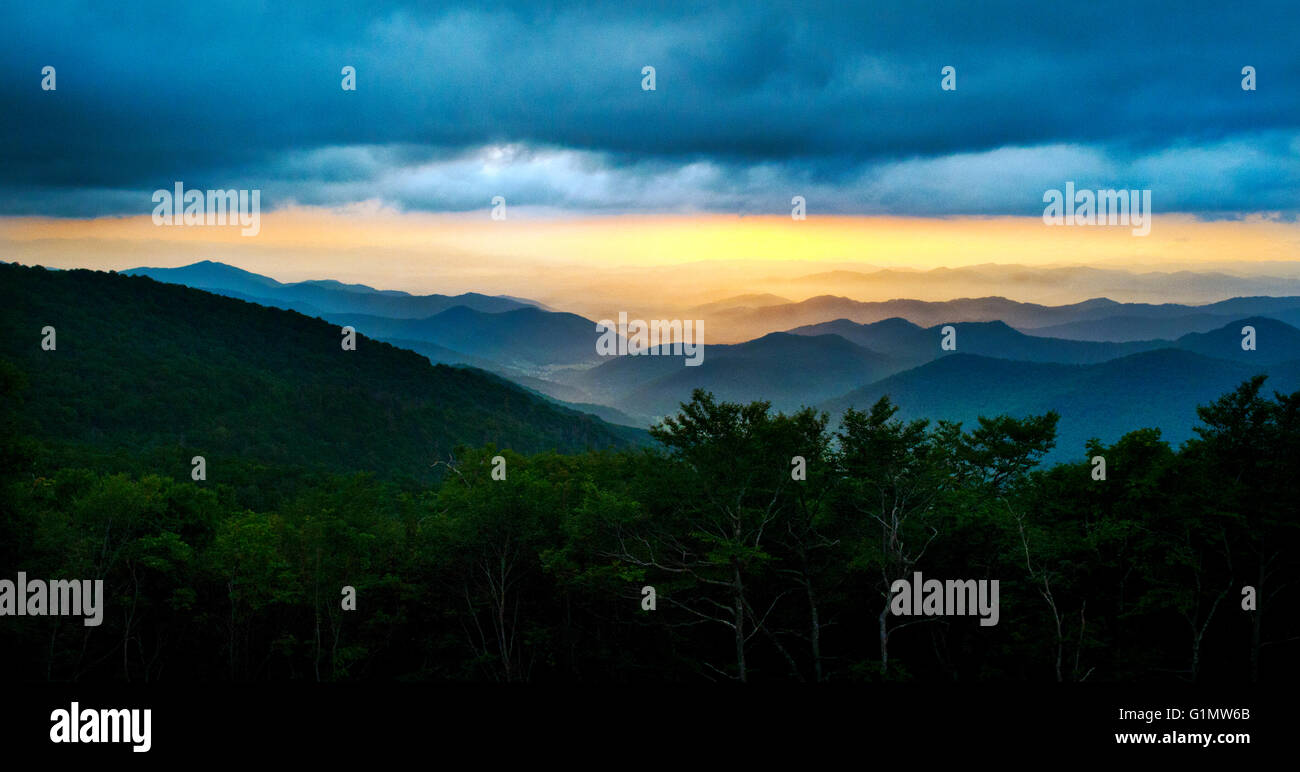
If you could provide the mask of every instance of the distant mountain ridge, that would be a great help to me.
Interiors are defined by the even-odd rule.
[[[1300,356],[1281,362],[1253,364],[1210,357],[1186,349],[1162,348],[1096,364],[1080,365],[1014,361],[961,353],[941,358],[818,404],[836,420],[848,406],[865,410],[886,394],[900,407],[900,417],[954,420],[970,424],[979,416],[1008,414],[1019,417],[1055,410],[1061,414],[1056,449],[1045,459],[1048,463],[1081,458],[1087,440],[1095,436],[1109,443],[1137,427],[1160,428],[1165,439],[1176,445],[1191,437],[1198,404],[1207,404],[1257,373],[1269,374],[1267,388],[1288,393],[1300,389]]]
[[[680,356],[619,356],[588,370],[564,373],[557,380],[585,391],[594,402],[612,405],[628,414],[651,417],[666,414],[698,388],[713,391],[718,397],[735,401],[770,400],[777,409],[794,410],[956,352],[941,348],[944,324],[923,328],[898,317],[862,325],[844,319],[767,335],[746,343],[706,345],[703,365],[687,368]],[[1002,322],[955,322],[956,351],[1016,361],[1072,364],[1099,363],[1138,352],[1177,345],[1170,341],[1146,341],[1130,343],[1098,343],[1051,339],[1025,335]]]
[[[513,310],[538,304],[513,298],[470,293],[455,296],[439,295],[415,295],[395,290],[378,290],[363,284],[346,284],[333,280],[310,280],[292,283],[285,283],[219,262],[202,261],[190,265],[173,268],[142,267],[119,271],[124,274],[147,276],[156,280],[238,297],[273,306],[315,315],[341,313],[368,314],[396,318],[424,318],[457,306],[464,306],[487,313]]]
[[[1069,363],[1094,363],[1168,345],[1167,341],[1156,340],[1120,343],[1075,341],[1026,335],[1001,321],[958,322],[924,328],[898,317],[867,324],[858,324],[846,319],[792,329],[791,334],[804,335],[837,334],[859,345],[891,355],[901,362],[916,364],[950,353],[940,348],[942,330],[950,325],[954,330],[957,350],[966,353],[1025,361]]]
[[[613,356],[595,368],[563,374],[558,380],[584,390],[593,401],[610,405],[630,415],[652,417],[671,413],[681,401],[688,401],[693,388],[706,388],[722,399],[735,401],[768,400],[781,409],[794,409],[896,371],[904,366],[893,358],[861,347],[837,335],[798,336],[787,333],[775,333],[741,344],[705,345],[705,357],[699,366],[685,366],[682,356]]]
[[[1205,333],[1191,333],[1175,339],[1119,343],[1072,341],[1026,335],[1001,322],[954,323],[956,351],[941,349],[944,325],[923,328],[899,317],[863,325],[843,319],[767,336],[743,344],[707,346],[703,365],[687,368],[680,357],[618,357],[593,369],[569,374],[563,382],[584,390],[594,400],[647,422],[670,413],[698,387],[730,401],[766,400],[785,412],[812,405],[839,415],[849,404],[864,408],[887,393],[912,416],[970,421],[980,415],[1023,414],[1054,409],[1063,413],[1061,449],[1077,450],[1091,435],[1114,441],[1108,432],[1147,426],[1162,429],[1175,442],[1188,438],[1197,405],[1215,399],[1255,373],[1271,374],[1278,389],[1300,389],[1300,330],[1268,317],[1244,317]],[[1255,348],[1243,350],[1243,328],[1254,328]],[[1088,402],[1085,396],[1094,392],[1102,402]]]
[[[1096,298],[1081,302],[1054,306],[1016,301],[1001,296],[965,297],[942,301],[899,299],[884,301],[859,301],[840,296],[824,295],[795,303],[721,309],[705,317],[709,329],[717,331],[715,339],[751,339],[775,331],[790,330],[842,319],[861,324],[901,318],[923,327],[961,322],[984,322],[999,321],[1024,332],[1047,328],[1042,334],[1052,336],[1052,329],[1059,327],[1068,334],[1060,337],[1082,340],[1106,340],[1089,333],[1092,323],[1118,316],[1165,320],[1207,314],[1221,317],[1220,324],[1244,316],[1270,316],[1292,323],[1300,323],[1300,296],[1273,297],[1269,296],[1239,297],[1198,306],[1174,304],[1121,303],[1105,298]],[[1165,338],[1206,329],[1193,323],[1183,329],[1172,323],[1163,328]],[[1127,334],[1113,342],[1127,342],[1152,336]]]
[[[594,322],[574,314],[523,307],[497,312],[483,312],[461,304],[425,318],[403,319],[343,312],[328,313],[324,318],[341,325],[351,325],[369,335],[383,339],[427,342],[481,361],[488,360],[511,369],[533,369],[556,365],[590,364],[598,360],[595,344],[597,335]]]
[[[425,355],[431,362],[470,366],[498,373],[547,400],[597,413],[618,423],[645,426],[674,411],[698,387],[729,401],[766,400],[782,411],[813,405],[837,413],[889,393],[908,415],[969,421],[980,415],[1059,410],[1063,415],[1059,453],[1076,453],[1088,437],[1140,426],[1160,428],[1174,442],[1187,438],[1197,405],[1217,397],[1257,371],[1271,375],[1276,388],[1289,389],[1300,369],[1300,297],[1239,297],[1202,305],[1123,303],[1102,297],[1056,307],[996,297],[862,302],[828,295],[793,304],[775,295],[736,296],[697,308],[709,331],[747,317],[771,325],[806,317],[817,319],[736,343],[705,343],[702,365],[687,368],[681,356],[597,356],[595,322],[580,316],[525,305],[491,312],[460,303],[420,318],[320,309],[307,301],[316,293],[369,298],[382,296],[368,287],[326,281],[283,285],[260,276],[212,264],[225,293],[257,302],[268,286],[293,287],[293,302],[336,325],[350,324],[363,333]],[[942,349],[943,329],[950,324],[955,332],[956,351]],[[1255,328],[1255,349],[1242,349],[1242,327]],[[846,309],[853,315],[826,318],[826,314]]]
[[[1207,265],[1202,269],[1162,270],[1154,268],[1136,269],[1085,265],[1047,266],[995,263],[916,270],[893,268],[858,270],[841,269],[784,279],[778,285],[785,294],[797,294],[801,287],[819,295],[832,286],[837,294],[862,297],[922,298],[929,299],[1004,295],[1043,304],[1069,304],[1088,297],[1111,297],[1127,302],[1158,302],[1172,300],[1187,304],[1203,304],[1234,296],[1300,295],[1300,264],[1293,262],[1284,266],[1247,265],[1242,269],[1262,271],[1254,274],[1236,273],[1222,265]]]
[[[473,293],[417,296],[394,290],[381,291],[362,284],[345,284],[332,280],[311,280],[287,284],[222,263],[205,261],[178,268],[140,268],[119,272],[187,286],[272,307],[293,310],[341,325],[350,325],[362,333],[422,352],[434,363],[463,364],[512,376],[536,375],[553,365],[591,364],[595,358],[595,323],[573,314],[552,311],[532,301]]]

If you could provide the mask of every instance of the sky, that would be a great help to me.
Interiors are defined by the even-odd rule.
[[[415,291],[494,290],[574,304],[583,272],[618,282],[619,268],[685,271],[711,293],[747,292],[754,277],[792,262],[791,275],[833,263],[928,268],[988,263],[1137,263],[1183,267],[1212,262],[1296,261],[1300,250],[1300,18],[1292,3],[735,2],[711,4],[555,2],[473,4],[380,2],[83,3],[52,0],[0,9],[0,104],[0,259],[108,269],[220,259],[284,279],[336,277]],[[1052,228],[1043,223],[1044,193],[1070,183],[1081,189],[1150,190],[1155,222],[1148,237],[1113,227]],[[260,190],[262,229],[251,238],[232,227],[155,227],[153,192],[181,182],[189,189]],[[807,220],[789,217],[796,195],[806,202]],[[955,67],[955,91],[941,88],[943,67]],[[343,67],[355,67],[355,90],[342,89]],[[46,66],[55,67],[56,89],[41,89]],[[1241,88],[1246,65],[1255,68],[1255,90]],[[490,218],[497,195],[506,203],[504,221]],[[655,90],[643,89],[646,66],[655,67]]]

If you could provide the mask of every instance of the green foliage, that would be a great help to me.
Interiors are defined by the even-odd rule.
[[[949,680],[1133,681],[1278,679],[1294,675],[1300,511],[1300,394],[1267,396],[1255,379],[1201,409],[1197,438],[1174,449],[1153,429],[1136,429],[1109,445],[1092,441],[1084,459],[1043,469],[1037,462],[1053,447],[1056,415],[984,418],[971,425],[904,420],[887,397],[830,428],[823,414],[773,412],[767,403],[734,404],[701,391],[651,432],[660,445],[640,448],[490,379],[427,364],[366,339],[347,356],[335,352],[334,330],[310,319],[135,279],[0,268],[26,291],[56,300],[21,298],[6,285],[5,321],[26,329],[76,296],[80,311],[61,318],[58,354],[9,338],[0,370],[0,564],[35,578],[102,578],[108,598],[102,626],[67,617],[5,617],[0,677],[15,680],[471,680],[547,682]],[[887,613],[891,583],[915,572],[939,579],[995,579],[1001,583],[999,625],[982,628],[975,617],[895,617]],[[181,325],[154,340],[115,312],[117,303],[143,305],[148,318]],[[209,481],[189,479],[189,449],[203,447],[209,459]],[[60,285],[83,281],[103,289],[99,300]],[[1257,589],[1258,609],[1241,610],[1244,585]],[[1094,480],[1091,457],[1104,456],[1108,477]],[[643,586],[656,589],[657,609],[642,609]],[[343,587],[356,588],[356,611],[342,608]],[[99,331],[80,326],[101,317],[115,323]],[[361,418],[339,417],[342,404],[357,405]],[[805,461],[806,480],[792,475],[796,455]]]
[[[0,386],[24,399],[21,409],[5,414],[25,435],[42,442],[46,453],[59,464],[189,477],[191,456],[203,454],[219,479],[251,503],[267,504],[291,492],[297,481],[317,471],[370,470],[389,478],[434,482],[437,464],[458,444],[496,444],[523,452],[633,446],[645,435],[551,404],[495,377],[473,370],[431,364],[418,354],[359,336],[356,351],[342,351],[339,327],[317,319],[144,278],[80,270],[55,271],[0,264]],[[57,328],[57,351],[42,351],[39,333],[46,324]],[[9,464],[20,465],[32,452],[12,446]]]

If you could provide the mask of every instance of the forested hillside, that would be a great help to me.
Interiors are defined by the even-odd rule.
[[[436,478],[434,463],[446,460],[456,445],[493,443],[525,452],[629,446],[646,440],[644,433],[561,408],[497,378],[474,370],[431,364],[418,354],[358,335],[355,350],[343,350],[340,328],[318,319],[145,278],[90,271],[54,271],[0,264],[0,357],[20,374],[23,430],[68,463],[113,457],[107,468],[133,468],[141,458],[158,474],[188,477],[192,455],[203,455],[212,469],[268,464],[309,469],[373,471],[385,477],[407,476],[428,482]],[[53,326],[55,350],[44,350],[42,329]]]
[[[1197,438],[1176,450],[1143,428],[1070,464],[1035,466],[1054,441],[1057,415],[982,418],[967,426],[902,421],[886,398],[864,411],[849,410],[838,429],[811,410],[785,416],[763,403],[727,404],[702,391],[653,431],[659,447],[569,455],[458,448],[439,483],[425,485],[339,471],[283,480],[277,495],[230,483],[218,465],[200,482],[152,468],[148,457],[127,455],[119,474],[92,457],[52,456],[23,434],[24,407],[14,399],[15,369],[3,370],[4,411],[0,418],[0,564],[37,578],[103,578],[107,597],[102,626],[85,627],[78,618],[26,616],[6,619],[0,679],[67,681],[418,680],[571,682],[824,681],[1247,681],[1294,677],[1297,628],[1296,563],[1300,451],[1300,395],[1269,395],[1258,377],[1201,409]],[[920,572],[929,579],[996,580],[1001,584],[997,624],[983,627],[975,616],[898,617],[889,613],[891,586]],[[348,588],[356,590],[354,611],[341,606]],[[1106,459],[1105,479],[1098,478],[1092,455]],[[645,588],[654,588],[658,604],[647,610]]]

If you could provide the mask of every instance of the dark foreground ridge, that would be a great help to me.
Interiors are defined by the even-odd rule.
[[[23,374],[23,433],[84,454],[125,452],[168,460],[187,475],[192,451],[215,464],[228,455],[265,463],[434,479],[433,463],[447,459],[457,445],[493,444],[523,452],[626,447],[645,441],[645,432],[605,423],[595,417],[562,408],[499,379],[471,369],[430,364],[424,356],[358,335],[356,351],[342,350],[340,327],[290,311],[280,310],[146,278],[83,270],[57,271],[0,264],[0,325],[5,331],[0,358]],[[55,327],[57,350],[47,353],[39,344],[44,326]]]

